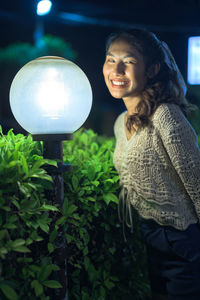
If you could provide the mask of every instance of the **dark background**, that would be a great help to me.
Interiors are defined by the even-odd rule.
[[[119,1],[91,0],[52,0],[53,4],[51,13],[40,18],[43,28],[45,34],[51,34],[62,38],[67,42],[71,43],[72,47],[77,51],[78,56],[75,62],[79,65],[86,74],[91,84],[93,92],[93,106],[89,117],[83,127],[89,127],[101,134],[113,136],[113,124],[116,117],[119,113],[125,109],[122,100],[113,99],[108,93],[104,83],[102,72],[102,67],[104,60],[104,48],[106,37],[112,32],[124,27],[134,27],[145,28],[154,32],[161,39],[167,42],[172,51],[185,80],[187,79],[187,45],[189,36],[200,35],[200,0],[170,0],[166,1],[162,0],[123,0]],[[37,1],[33,0],[0,0],[0,47],[3,48],[15,42],[23,42],[34,43],[34,37],[38,20],[36,13],[36,7]],[[0,121],[4,120],[5,131],[12,126],[15,131],[22,131],[11,118],[13,118],[8,105],[6,110],[1,107],[6,107],[2,103],[8,101],[9,89],[7,95],[3,97],[0,90]],[[200,90],[199,86],[188,86],[188,97],[190,101],[199,105],[200,101]],[[0,76],[4,75],[0,69]]]

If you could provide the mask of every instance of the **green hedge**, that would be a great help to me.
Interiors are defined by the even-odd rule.
[[[73,61],[77,58],[78,54],[77,53],[69,42],[67,42],[62,38],[56,36],[50,35],[44,35],[40,41],[40,45],[36,45],[28,43],[22,42],[16,42],[11,44],[4,48],[0,48],[0,62],[1,68],[4,66],[22,66],[32,60],[42,56],[60,56]]]
[[[55,279],[54,275],[58,268],[53,262],[53,256],[56,250],[56,239],[59,231],[63,232],[67,241],[68,276],[69,290],[69,299],[88,300],[109,300],[147,299],[150,292],[146,268],[146,257],[144,248],[141,242],[137,216],[134,211],[134,233],[126,232],[127,242],[124,241],[121,225],[118,220],[117,207],[119,188],[118,176],[112,162],[114,139],[98,136],[91,130],[82,129],[75,133],[72,141],[64,142],[64,162],[73,164],[73,171],[64,174],[65,188],[65,198],[61,211],[46,198],[46,191],[52,188],[52,179],[45,171],[44,164],[56,164],[43,158],[43,147],[42,143],[32,141],[32,136],[25,137],[21,134],[15,135],[10,131],[6,136],[1,133],[0,144],[0,300],[25,300],[52,300],[51,293],[52,289],[59,288],[60,284]]]

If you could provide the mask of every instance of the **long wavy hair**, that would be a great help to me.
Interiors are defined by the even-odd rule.
[[[179,71],[174,59],[174,58],[166,44],[158,39],[154,33],[141,29],[133,29],[126,31],[121,31],[110,35],[107,40],[106,45],[106,51],[107,53],[112,43],[118,40],[122,40],[128,43],[142,55],[144,59],[146,74],[150,68],[156,64],[160,64],[160,68],[158,72],[154,77],[150,78],[147,75],[147,80],[143,91],[142,92],[142,99],[138,104],[136,108],[136,113],[128,117],[126,125],[130,132],[134,123],[138,128],[147,126],[149,124],[150,118],[157,108],[162,103],[173,103],[179,106],[185,115],[191,110],[191,106],[185,98],[186,88],[183,78]]]

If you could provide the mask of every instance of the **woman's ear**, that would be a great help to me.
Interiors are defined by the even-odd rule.
[[[148,78],[152,78],[156,76],[160,70],[160,63],[156,63],[156,64],[150,66],[147,72],[147,76]]]

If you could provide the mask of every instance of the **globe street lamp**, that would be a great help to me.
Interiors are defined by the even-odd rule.
[[[53,56],[47,56],[38,58],[28,63],[20,69],[14,78],[10,90],[10,104],[13,114],[20,125],[27,131],[33,135],[33,140],[44,141],[44,157],[59,160],[58,166],[48,170],[53,179],[54,185],[54,203],[58,203],[61,208],[64,198],[64,189],[63,172],[69,170],[71,166],[63,164],[62,141],[72,139],[73,132],[80,128],[87,118],[90,112],[92,104],[92,92],[90,84],[84,72],[74,63],[64,58]],[[58,250],[56,262],[59,266],[61,270],[59,273],[59,280],[63,287],[53,299],[67,299],[66,251],[64,238],[61,238],[62,242],[58,245]]]

